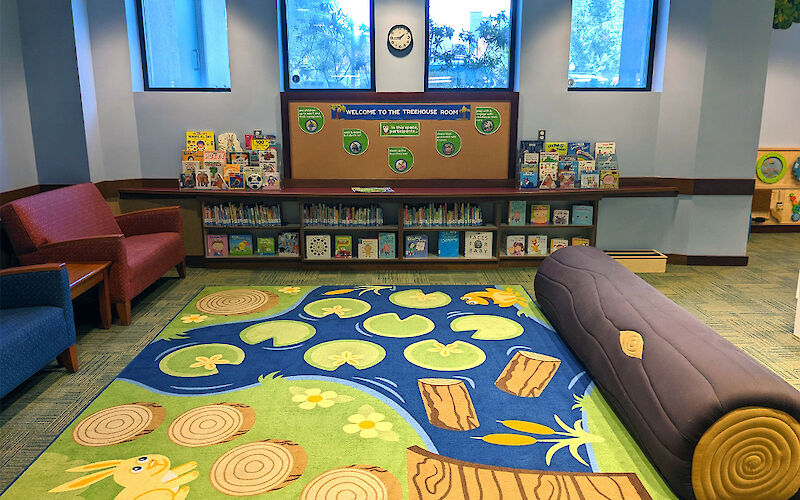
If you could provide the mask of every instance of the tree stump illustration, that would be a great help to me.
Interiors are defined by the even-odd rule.
[[[450,430],[463,431],[474,429],[480,425],[469,393],[463,381],[455,379],[437,378],[424,378],[418,380],[418,385],[430,424],[437,427]]]
[[[277,294],[271,292],[254,289],[233,289],[212,293],[200,299],[195,303],[195,307],[200,311],[208,314],[228,316],[250,314],[264,311],[274,306],[278,303],[279,298]]]
[[[536,397],[541,394],[554,375],[561,363],[560,359],[528,351],[517,351],[494,383],[498,388],[508,393],[522,397]]]
[[[168,429],[168,436],[171,441],[179,445],[189,447],[202,447],[227,442],[249,431],[256,419],[256,412],[247,405],[235,403],[219,403],[195,408],[180,415],[172,422]]]
[[[253,496],[280,489],[298,479],[304,471],[307,463],[307,454],[299,444],[286,440],[266,440],[248,443],[229,450],[216,460],[210,469],[210,482],[215,489],[224,494],[232,496]]]
[[[116,406],[99,411],[81,420],[72,431],[74,441],[80,445],[95,447],[113,445],[131,441],[148,434],[160,426],[165,417],[165,411],[163,407],[155,403],[143,402],[137,402]]]
[[[365,465],[353,465],[349,467],[334,469],[323,473],[310,481],[301,493],[300,500],[338,500],[342,499],[355,500],[399,500],[403,498],[403,492],[399,481],[390,473],[386,470],[375,466]]]

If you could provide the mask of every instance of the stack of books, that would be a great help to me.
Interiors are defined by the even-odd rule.
[[[383,209],[377,205],[370,205],[366,207],[335,205],[330,205],[322,203],[304,205],[304,222],[308,225],[339,226],[380,226],[384,225],[384,218]]]
[[[224,203],[203,203],[203,224],[209,226],[224,226],[228,227],[245,226],[260,226],[265,227],[281,225],[281,213],[279,204],[270,205],[263,203],[249,203],[228,202]]]
[[[425,205],[415,206],[406,205],[403,212],[404,224],[407,227],[421,226],[419,227],[434,226],[470,226],[483,225],[482,211],[479,205],[461,202],[463,203],[430,203]]]

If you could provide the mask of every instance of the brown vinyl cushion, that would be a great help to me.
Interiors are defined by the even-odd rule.
[[[559,250],[543,261],[536,275],[534,284],[537,301],[544,313],[585,366],[609,403],[673,490],[682,498],[789,498],[800,486],[800,392],[625,268],[596,248],[575,246]],[[725,435],[725,447],[719,443],[703,449],[722,449],[713,466],[708,466],[709,455],[701,449],[693,468],[693,459],[698,442],[713,443],[721,426],[711,429],[723,416],[739,422],[732,412],[752,407],[758,409],[757,415],[766,419],[743,425],[740,435]],[[748,448],[748,439],[754,435],[760,444]],[[693,472],[698,490],[693,489]],[[779,476],[769,476],[779,470]]]

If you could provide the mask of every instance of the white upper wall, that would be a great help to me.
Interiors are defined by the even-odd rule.
[[[772,35],[766,84],[766,91],[764,97],[759,146],[763,148],[778,147],[800,148],[800,24],[796,23],[786,30],[772,30]]]

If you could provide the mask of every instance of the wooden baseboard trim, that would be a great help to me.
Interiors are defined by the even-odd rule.
[[[751,233],[796,233],[800,232],[800,224],[785,225],[781,224],[752,224],[751,227]]]
[[[753,195],[755,190],[755,179],[725,178],[682,178],[660,177],[620,177],[620,186],[656,186],[660,187],[669,186],[676,187],[681,195]]]
[[[668,259],[666,263],[678,265],[711,266],[746,266],[749,260],[749,256],[708,256],[696,255],[674,254],[667,254]]]

